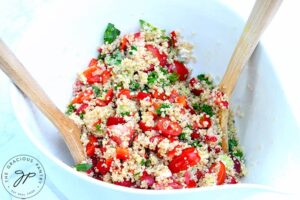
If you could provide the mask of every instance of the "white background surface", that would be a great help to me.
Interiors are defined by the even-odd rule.
[[[300,42],[299,35],[300,35],[299,24],[300,15],[299,8],[300,2],[296,0],[285,0],[277,15],[271,25],[263,36],[263,42],[275,67],[276,71],[291,107],[299,124],[300,118],[298,114],[300,111],[300,97],[298,88],[300,84],[299,73],[300,62],[298,58]],[[1,170],[6,161],[17,154],[29,154],[39,159],[46,168],[46,174],[48,170],[56,171],[57,169],[53,162],[44,157],[39,151],[27,138],[15,118],[10,101],[9,92],[10,83],[4,74],[0,71],[0,166]],[[50,4],[58,0],[0,0],[0,37],[13,49],[24,31],[30,26],[32,19],[37,18],[42,11]],[[51,182],[51,177],[47,177],[47,181],[45,186],[41,192],[33,199],[62,199],[67,198],[57,190],[54,183]],[[223,0],[221,1],[227,3],[244,18],[247,18],[254,2],[253,0]],[[0,188],[0,199],[12,199],[1,185]],[[60,191],[64,191],[64,188],[59,188]],[[84,189],[82,185],[79,189]],[[58,174],[60,177],[64,174]]]

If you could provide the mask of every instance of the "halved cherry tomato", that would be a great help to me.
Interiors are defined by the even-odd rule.
[[[128,40],[125,36],[124,36],[121,41],[120,47],[120,51],[121,51],[125,50],[129,41]]]
[[[120,124],[107,126],[108,135],[110,139],[114,141],[117,145],[122,147],[124,148],[128,147],[133,138],[134,134],[134,129],[128,125],[126,124],[122,124],[118,123]]]
[[[121,89],[120,91],[119,89],[118,98],[122,97],[120,96],[125,96],[129,99],[130,99],[134,96],[131,95],[131,91],[128,89]]]
[[[111,68],[110,68],[106,70],[102,73],[101,77],[102,81],[101,79],[102,84],[105,84],[107,81],[108,83],[108,81],[111,76]]]
[[[149,188],[150,187],[155,183],[155,181],[154,177],[150,175],[149,175],[145,170],[140,178],[141,181],[145,181]]]
[[[109,170],[111,166],[111,164],[113,160],[113,158],[109,158],[107,159],[101,158],[97,163],[96,167],[98,170],[100,174],[105,175]]]
[[[137,97],[135,97],[139,100],[142,100],[146,98],[149,98],[150,102],[151,100],[151,94],[143,92],[138,92]]]
[[[167,63],[167,56],[164,52],[160,53],[160,52],[157,48],[150,44],[146,44],[145,47],[147,50],[151,52],[153,56],[157,58],[159,61],[161,66],[165,66]]]
[[[184,149],[181,154],[181,155],[174,157],[168,166],[172,173],[177,173],[181,171],[186,170],[190,167],[196,165],[199,161],[200,163],[200,157],[197,151],[194,147],[190,147],[185,149]]]
[[[177,38],[176,33],[177,32],[173,31],[170,33],[171,35],[172,46],[175,47],[177,46]]]
[[[182,131],[182,129],[178,122],[174,122],[167,118],[160,118],[157,123],[157,127],[161,134],[168,137],[171,136],[178,136]]]
[[[205,114],[201,116],[199,120],[200,128],[202,128],[207,129],[211,127],[211,120],[207,114]]]
[[[129,157],[129,150],[127,148],[117,147],[116,148],[116,158],[124,161],[128,159]]]
[[[185,181],[186,186],[187,184],[187,188],[195,188],[197,184],[196,181],[192,180],[190,174],[190,172],[186,171],[184,175]]]
[[[93,57],[89,63],[88,67],[94,66],[97,65],[98,61],[98,60],[94,58]]]
[[[217,173],[217,185],[220,185],[224,183],[226,176],[226,170],[225,166],[222,161],[217,162],[219,163],[213,163],[209,169],[209,172],[212,173],[214,172]],[[218,169],[215,168],[219,167],[218,168]]]
[[[114,117],[110,116],[112,117],[108,117],[106,125],[109,126],[113,125],[122,124],[126,123],[125,119],[122,117]]]
[[[92,90],[86,90],[80,93],[72,100],[72,104],[77,103],[83,103],[84,101],[88,101],[92,98],[93,92]]]
[[[175,60],[174,63],[175,68],[172,71],[177,73],[179,76],[179,80],[183,81],[187,79],[189,74],[189,70],[188,69],[184,64],[180,62]]]

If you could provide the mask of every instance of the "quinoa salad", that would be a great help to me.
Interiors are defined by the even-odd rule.
[[[245,174],[244,156],[236,136],[233,114],[230,110],[228,126],[228,138],[229,150],[226,154],[222,148],[222,132],[218,115],[224,109],[229,109],[228,98],[220,91],[209,74],[200,74],[191,78],[191,69],[187,66],[192,58],[193,45],[183,40],[178,31],[168,32],[152,25],[144,20],[140,20],[140,30],[135,33],[123,34],[112,24],[108,24],[104,33],[104,43],[98,50],[99,54],[97,58],[92,58],[86,69],[79,74],[74,85],[73,98],[67,108],[66,114],[81,128],[81,140],[83,144],[87,160],[75,166],[78,171],[82,171],[96,179],[118,185],[129,187],[145,189],[174,189],[189,188],[238,183]]]

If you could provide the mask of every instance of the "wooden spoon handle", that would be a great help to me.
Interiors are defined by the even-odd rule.
[[[45,115],[58,129],[62,135],[64,140],[68,147],[72,156],[74,159],[75,163],[79,163],[83,161],[85,157],[82,144],[80,140],[80,130],[76,124],[70,119],[63,114],[54,104],[48,97],[39,85],[28,72],[20,62],[10,50],[3,42],[0,38],[0,67],[14,83],[19,89],[23,91],[26,95]]]
[[[276,13],[282,2],[282,0],[257,0],[254,6],[245,26],[242,34],[235,49],[230,61],[227,67],[227,69],[220,84],[220,89],[230,98],[232,93],[234,89],[239,76],[244,66],[253,52],[256,47],[263,32],[272,19],[275,13]]]
[[[257,0],[253,8],[245,26],[242,34],[235,49],[219,87],[226,95],[230,98],[234,89],[239,76],[244,66],[252,54],[257,45],[262,34],[265,29],[270,22],[280,6],[283,0]],[[224,152],[227,153],[228,151],[228,124],[229,110],[223,110],[218,113],[222,132],[222,147]]]

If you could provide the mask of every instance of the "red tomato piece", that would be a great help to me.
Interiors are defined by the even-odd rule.
[[[205,141],[208,142],[216,142],[217,141],[217,137],[212,135],[205,135]]]
[[[128,40],[125,36],[124,36],[121,41],[120,47],[120,51],[121,51],[125,50],[129,41]]]
[[[177,90],[173,89],[171,92],[170,96],[169,96],[168,100],[172,103],[176,102],[176,99],[179,95]]]
[[[146,72],[150,72],[154,70],[155,69],[155,65],[154,64],[150,64],[149,68],[148,68],[142,71]]]
[[[131,91],[128,89],[121,89],[120,91],[119,89],[118,98],[122,97],[120,96],[125,96],[129,99],[130,99],[134,96],[131,95]]]
[[[199,161],[200,163],[200,157],[197,151],[194,147],[190,147],[185,149],[184,149],[181,154],[181,155],[174,157],[168,166],[172,173],[177,173],[181,171],[186,170],[190,167],[196,165]]]
[[[95,74],[98,69],[100,74],[101,69],[95,65],[93,65],[91,66],[83,72],[83,74],[86,78],[88,83],[91,84],[96,83],[100,83],[101,81],[101,75],[99,74]]]
[[[180,104],[184,107],[187,107],[188,103],[187,105],[187,101],[186,96],[182,95],[184,96],[179,96],[176,98],[176,102]]]
[[[125,119],[122,117],[108,117],[106,125],[109,126],[113,125],[122,124],[126,123]]]
[[[210,117],[206,114],[205,114],[201,116],[199,120],[200,128],[207,129],[211,127],[211,121]]]
[[[170,160],[172,160],[174,157],[178,147],[179,148],[182,146],[180,145],[176,145],[172,150],[168,151],[167,155]]]
[[[169,97],[165,94],[163,93],[160,93],[156,90],[154,90],[153,95],[152,93],[153,98],[164,100],[165,100]]]
[[[200,94],[204,92],[204,90],[202,89],[195,89],[195,85],[200,81],[198,79],[194,77],[195,78],[193,78],[189,81],[189,85],[191,89],[191,91],[195,96],[199,96]]]
[[[88,67],[95,66],[97,65],[98,61],[98,60],[94,58],[93,57],[89,63]]]
[[[167,63],[167,58],[168,58],[166,54],[164,52],[160,53],[160,52],[157,48],[150,44],[146,44],[145,47],[147,50],[151,52],[153,56],[157,58],[159,61],[161,66],[165,66]]]
[[[213,163],[209,169],[209,172],[212,173],[214,172],[217,173],[217,185],[221,185],[225,182],[226,174],[226,170],[225,166],[222,161],[217,162],[219,163]]]
[[[146,126],[146,124],[144,122],[140,121],[139,124],[140,129],[144,132],[154,130],[155,128],[156,127]]]
[[[149,188],[150,187],[155,183],[155,181],[154,177],[150,175],[149,175],[145,170],[140,178],[141,181],[145,181]]]
[[[89,135],[89,141],[86,146],[86,154],[90,157],[94,155],[96,146],[97,146],[97,140],[98,140],[95,136],[91,135]]]
[[[84,104],[86,103],[82,104],[81,105],[76,111],[77,116],[78,115],[83,112],[84,112],[84,109],[88,107],[88,104]]]
[[[136,32],[138,33],[134,33],[134,39],[140,38],[140,32]]]
[[[107,105],[106,101],[100,99],[96,99],[96,105],[102,107]]]
[[[128,180],[124,180],[126,181],[118,182],[114,182],[115,186],[116,185],[127,187],[131,187],[135,184]]]
[[[124,161],[128,159],[129,157],[129,150],[127,148],[117,147],[116,148],[116,158]]]
[[[182,129],[178,122],[174,122],[167,118],[160,118],[157,123],[157,127],[161,134],[168,137],[171,136],[179,136],[182,131]]]
[[[148,98],[149,98],[149,101],[151,101],[151,94],[143,92],[138,92],[137,97],[138,100],[142,100]]]
[[[200,138],[200,134],[196,132],[194,132],[191,134],[191,138],[194,139],[199,139]]]
[[[86,90],[80,93],[72,100],[72,104],[77,103],[83,103],[84,101],[88,101],[92,98],[93,92],[92,90]]]
[[[178,61],[174,61],[174,69],[172,71],[177,73],[179,76],[179,80],[183,81],[187,79],[188,78],[189,72],[188,68],[182,63]]]
[[[176,33],[177,32],[173,31],[170,33],[171,35],[172,46],[175,47],[177,46],[177,38]]]
[[[192,180],[189,172],[187,170],[184,175],[185,181],[186,186],[187,184],[187,188],[195,188],[197,184],[196,181]]]
[[[107,83],[109,79],[111,76],[111,69],[110,68],[106,70],[102,73],[101,77],[102,81],[102,85],[103,84]]]
[[[105,97],[105,102],[108,104],[112,101],[113,97],[113,93],[114,95],[113,90],[114,89],[109,89],[106,94]]]
[[[112,158],[108,158],[108,159],[101,158],[97,163],[96,167],[98,170],[100,174],[105,175],[109,170],[111,166],[111,164],[113,160]]]
[[[122,124],[118,123],[120,124],[107,126],[108,135],[112,141],[113,140],[119,146],[123,147],[124,148],[128,147],[133,138],[134,133],[134,129],[126,124]]]

